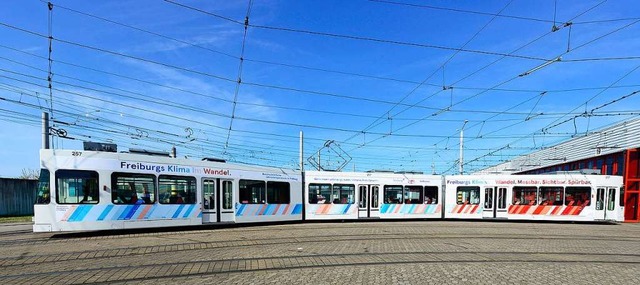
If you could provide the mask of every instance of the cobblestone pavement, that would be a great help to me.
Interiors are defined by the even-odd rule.
[[[308,284],[522,284],[640,284],[640,224],[600,225],[586,224],[426,221],[409,222],[319,223],[209,229],[146,233],[72,235],[33,234],[22,231],[0,231],[0,284],[76,284],[80,283],[211,284],[291,283]]]

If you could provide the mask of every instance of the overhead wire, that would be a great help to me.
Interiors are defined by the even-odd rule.
[[[593,39],[587,42],[589,44],[594,42],[607,36],[619,31],[632,25],[638,22],[638,21],[631,23],[604,34]],[[594,9],[602,4],[607,1],[602,1],[574,17],[569,21],[571,21],[581,16]],[[585,46],[587,44],[583,44],[569,51],[562,53],[559,57],[569,53]],[[605,88],[602,92],[603,92],[609,88]],[[576,111],[575,110],[575,109],[571,111],[570,112]]]
[[[458,105],[478,96],[490,91],[497,89],[498,87],[516,79],[516,77],[511,79],[481,90],[480,92],[455,103],[451,102],[450,106],[443,108],[439,108],[436,113],[432,113],[431,115],[423,117],[425,120],[430,117],[436,116],[446,112],[450,111],[452,107]],[[451,84],[450,83],[451,88],[455,88],[458,83],[463,81],[467,79],[485,69],[506,58],[503,56],[476,70],[458,80]],[[509,53],[514,53],[527,47],[545,37],[548,35],[553,33],[553,31],[549,31],[544,34],[532,40],[512,51]],[[440,90],[424,98],[410,106],[399,112],[394,115],[398,115],[410,109],[440,93]],[[604,1],[592,7],[583,12],[577,16],[572,19],[574,19],[582,15],[603,3]],[[376,139],[377,140],[385,138],[387,136],[383,136]],[[404,125],[407,127],[414,124],[415,122],[409,125]],[[561,27],[557,29],[561,29]]]
[[[363,134],[368,131],[381,119],[387,114],[394,110],[397,106],[418,90],[421,86],[432,78],[441,68],[444,74],[444,67],[460,52],[456,51],[451,55],[437,68],[428,76],[422,81],[413,88],[399,100],[397,104],[395,104],[389,109],[377,118],[362,130]],[[488,26],[495,20],[495,16],[493,18],[483,25],[479,30],[474,33],[472,37],[467,40],[463,45],[462,43],[461,49],[465,48],[468,44],[472,41]],[[513,1],[509,1],[498,13],[498,14],[502,13]],[[350,137],[342,141],[349,141],[360,134],[355,134]],[[443,81],[443,90],[446,89]],[[441,93],[441,90],[436,93]]]
[[[504,14],[470,10],[430,5],[410,3],[396,1],[384,0],[367,0],[372,2],[396,5],[410,7],[445,11],[488,16],[504,18],[537,22],[544,23],[550,23],[554,24],[557,22],[554,13],[554,20],[547,19]],[[631,18],[625,18],[607,19],[599,20],[583,21],[571,22],[576,25],[600,23],[637,20],[640,18],[636,17]],[[558,20],[559,23],[564,23],[569,21],[564,21]]]
[[[91,126],[84,126],[80,124],[74,123],[70,123],[59,121],[57,122],[69,128],[75,128],[89,130],[93,132],[105,132],[111,136],[116,135],[124,135],[125,138],[145,139],[149,139],[152,137],[144,136],[146,137],[135,138],[133,134],[129,132],[123,131],[114,130],[113,127],[103,127],[105,128],[96,127],[96,124],[92,124]],[[252,153],[264,153],[264,151],[255,150],[255,144],[252,148],[248,149],[244,148],[237,149],[245,153],[249,152]],[[174,141],[156,138],[155,140],[171,144],[177,143]],[[378,157],[374,158],[369,158],[376,161],[385,160],[385,158]],[[298,154],[293,151],[289,151],[293,155],[289,157],[294,157]],[[37,116],[33,116],[37,123],[39,118]],[[84,137],[90,138],[93,136],[84,134]],[[276,155],[270,149],[269,155]],[[195,146],[196,149],[198,149],[202,146]],[[175,137],[181,137],[178,135],[172,135]],[[230,148],[231,152],[232,151],[235,147]],[[220,141],[220,146],[224,145]],[[389,158],[389,160],[394,160],[393,158]],[[35,108],[35,105],[30,106]],[[207,143],[211,141],[206,140]],[[103,125],[98,123],[97,125]],[[81,114],[77,114],[80,116]],[[184,146],[188,148],[188,146]]]
[[[135,127],[149,131],[154,131],[154,130],[139,126],[128,125],[124,124],[126,126],[132,128],[137,128]],[[94,106],[88,106],[91,108],[97,108]],[[497,139],[502,138],[504,137],[498,136]],[[178,135],[174,135],[172,136],[181,137]],[[161,121],[157,121],[155,122],[162,123]],[[182,128],[185,126],[178,126]],[[124,125],[121,123],[117,123],[122,125]],[[168,123],[166,124],[170,124],[172,123]],[[74,101],[69,101],[72,102]],[[105,120],[100,120],[103,121]],[[165,133],[167,132],[162,132]],[[269,146],[272,147],[274,146]],[[294,153],[296,152],[291,152]],[[129,114],[128,116],[130,116]]]
[[[144,94],[110,86],[98,83],[64,75],[57,73],[58,77],[68,78],[82,82],[91,84],[137,95],[149,99],[140,99],[150,103],[159,104],[151,100],[156,99]],[[358,117],[368,117],[372,118],[375,116],[358,115],[350,113],[345,113],[325,111],[297,108],[293,108],[281,107],[287,109],[291,109],[310,112],[326,113],[327,114],[340,115]],[[168,100],[164,102],[169,102],[183,109],[189,109],[205,113],[211,112],[210,111],[185,105],[180,103]],[[60,81],[58,82],[65,85],[114,95],[119,95],[112,92],[76,85]],[[452,112],[468,112],[479,113],[486,112],[490,113],[494,111],[468,110],[449,110]],[[42,71],[45,71],[32,66],[7,59],[1,56],[0,59],[6,60],[31,68]],[[394,118],[397,120],[417,120],[419,119],[407,118]],[[279,106],[256,104],[251,105],[257,105],[278,108]],[[124,95],[121,95],[129,98],[138,99]],[[451,120],[439,120],[442,121],[453,121]],[[522,114],[520,113],[512,113],[515,114]],[[217,113],[218,116],[222,114]]]
[[[165,125],[173,125],[172,123],[168,122],[165,123],[163,122],[157,121],[156,121],[157,123],[164,123],[164,126]],[[97,108],[97,106],[88,106],[93,109]],[[134,115],[127,115],[127,117],[131,117]],[[146,120],[149,121],[153,121],[155,120],[149,119]],[[136,126],[132,126],[130,125],[127,127],[134,127]],[[71,103],[73,103],[73,101],[68,101]],[[183,128],[185,126],[178,126]],[[140,117],[141,119],[143,118],[141,117]]]
[[[99,131],[114,133],[119,133],[124,134],[128,137],[136,136],[136,135],[125,130],[118,131],[117,129],[114,130],[113,126],[106,128],[97,128],[96,125],[103,125],[98,122],[94,122],[91,127],[87,126],[82,126],[76,123],[66,123],[59,121],[57,122],[66,125],[64,126],[78,128],[84,127],[88,129]],[[165,135],[170,135],[173,137],[181,138],[182,136],[170,133],[163,131],[154,130],[150,129],[140,126],[136,126],[115,122],[109,120],[101,119],[98,121],[103,122],[114,123],[120,125],[130,128],[134,128],[137,130],[142,130],[152,132],[158,132]],[[172,141],[162,140],[162,142],[172,144],[176,144],[176,140]],[[256,146],[260,144],[253,142],[251,146],[252,146],[252,150],[256,150]],[[25,105],[32,107],[37,108],[39,107],[35,105],[30,105],[26,103],[19,103]],[[272,150],[274,146],[267,146],[269,147],[264,149]],[[4,101],[12,101],[5,98],[0,98]],[[291,150],[292,156],[295,156],[295,152]],[[247,151],[251,149],[242,149],[242,151]],[[220,146],[224,145],[220,141]],[[80,116],[83,114],[78,114],[76,115]],[[137,138],[139,139],[143,137]],[[13,102],[18,103],[20,102]]]
[[[225,52],[207,47],[187,41],[179,39],[128,24],[102,17],[75,9],[60,5],[56,3],[55,6],[59,9],[65,10],[85,16],[93,18],[141,32],[145,33],[200,49],[232,58],[239,59],[239,57]],[[421,82],[402,79],[369,75],[364,74],[319,68],[262,60],[243,57],[245,62],[251,62],[295,68],[304,69],[337,74],[355,76],[379,80],[385,80],[404,83],[417,84]],[[625,57],[594,58],[572,59],[563,59],[563,62],[603,61],[610,60],[633,60],[640,59],[640,56],[629,56]],[[640,18],[626,18],[614,20],[603,20],[587,22],[572,22],[572,24],[626,20],[636,20]],[[540,90],[507,90],[518,92],[543,92]],[[500,13],[495,14],[491,13],[481,13],[483,14],[498,17],[506,16]],[[479,89],[474,87],[456,86],[456,89]],[[425,82],[423,84],[435,87],[440,87],[439,85]],[[374,2],[393,3],[390,1],[382,1],[370,0]],[[538,19],[538,20],[551,23],[551,20],[544,20]],[[408,4],[413,6],[424,6],[422,5]],[[397,4],[406,4],[408,3],[394,3]],[[527,19],[534,20],[532,17]],[[501,91],[508,91],[506,90],[498,90]],[[456,11],[455,9],[450,11]],[[39,1],[44,2],[44,0]]]
[[[356,100],[393,105],[397,104],[397,102],[362,97],[358,97],[347,95],[342,95],[333,93],[316,91],[280,86],[259,83],[247,82],[243,82],[243,84],[248,85],[280,90],[311,94]],[[208,76],[230,82],[234,81],[233,80],[219,76],[181,67],[155,61],[132,56],[99,48],[94,48],[98,51],[103,51],[109,54],[123,56],[132,59],[138,59],[144,62],[154,63],[159,65],[193,73]],[[419,108],[439,110],[438,108],[405,104],[401,103],[397,105],[405,105]],[[78,46],[90,49],[94,49],[91,46],[81,44],[77,44]],[[67,41],[62,41],[62,42],[74,44],[74,43]],[[23,29],[19,28],[17,29],[23,32]],[[13,27],[15,26],[8,25],[8,27]],[[115,76],[114,72],[110,74]],[[142,82],[144,80],[136,80]],[[5,24],[0,22],[0,25]],[[188,92],[193,94],[195,92]],[[53,39],[59,41],[59,39]],[[132,79],[130,76],[128,79]]]
[[[488,51],[457,48],[432,44],[426,44],[402,41],[397,40],[383,39],[363,36],[325,32],[315,31],[284,27],[272,26],[265,25],[249,24],[250,27],[268,30],[282,31],[296,33],[322,36],[329,37],[355,40],[398,45],[436,49],[462,52],[496,56],[505,56],[509,57],[539,61],[548,61],[548,59],[538,57],[519,55],[512,55],[496,52]],[[223,16],[204,10],[196,8],[192,6],[175,2],[170,0],[164,0],[165,2],[208,15],[220,18]],[[244,23],[231,19],[224,19],[226,20],[241,25]]]
[[[569,21],[571,21],[583,15],[599,6],[603,4],[606,0],[600,2],[586,10],[575,16]],[[484,92],[482,92],[469,97],[468,97],[463,100],[455,104],[457,104],[466,101],[483,93]],[[517,78],[518,77],[515,77],[503,82],[498,84],[498,86],[509,82]],[[547,32],[547,33],[533,41],[535,41],[549,34],[551,32]],[[596,39],[600,39],[604,37],[605,36],[601,36],[596,38]],[[569,53],[570,51],[566,51],[566,52],[561,55],[563,55]],[[592,40],[588,42],[591,43],[595,41],[596,40]],[[524,46],[529,46],[532,42],[531,42]],[[629,27],[631,25],[625,25],[625,27]],[[609,35],[613,33],[608,33],[604,35]],[[435,113],[431,115],[438,115],[438,113]],[[413,122],[408,125],[415,124],[415,122],[414,122]],[[555,32],[556,31],[561,28],[556,28]],[[618,31],[622,29],[617,29],[614,31]],[[582,47],[585,45],[582,45],[578,47]],[[449,171],[453,166],[448,170],[446,171]],[[574,50],[570,50],[573,51],[576,49],[572,49]],[[553,29],[552,32],[554,31]]]
[[[249,25],[250,17],[253,1],[249,0],[248,6],[245,18],[244,24],[244,28],[241,47],[237,79],[237,83],[235,87],[234,94],[231,116],[229,122],[229,126],[226,139],[225,146],[225,150],[228,146],[234,119],[235,117],[237,100],[242,81],[242,74],[244,59],[246,44],[248,29]]]
[[[155,82],[89,67],[60,60],[53,60],[57,63],[113,76],[164,88],[182,92],[210,99],[231,103],[231,100],[202,93]],[[314,109],[283,106],[267,104],[259,104],[247,102],[238,102],[238,104],[261,107],[277,108],[321,113],[369,118],[375,118],[375,116],[368,115],[339,112],[326,111]],[[562,89],[552,90],[545,90],[549,93],[572,92],[603,89],[608,87],[585,87],[581,88]],[[451,108],[448,112],[492,113],[498,113],[497,111],[456,109]],[[523,90],[492,88],[491,91],[522,92],[531,92],[535,93],[546,92],[541,90]],[[35,54],[20,50],[4,45],[0,45],[0,47],[47,60],[46,57],[41,57]],[[385,104],[395,104],[397,102],[380,100],[371,100],[366,98],[352,97],[347,97],[356,100],[364,100],[372,102],[377,102]],[[95,82],[88,81],[73,77],[63,74],[57,73],[56,76],[82,81],[82,82],[96,84]],[[441,110],[441,108],[404,104],[400,103],[400,105],[411,107],[415,107],[436,110]],[[465,87],[460,87],[456,86],[456,89],[487,90],[487,88]],[[2,57],[0,58],[18,64],[32,68],[35,67],[29,65]],[[638,87],[640,84],[634,85],[623,85],[610,88],[617,88]],[[395,120],[419,120],[414,118],[403,118],[394,117]],[[304,90],[287,89],[292,91],[305,92]],[[327,94],[329,95],[346,98],[337,94]],[[328,95],[325,93],[317,92],[316,95]],[[261,85],[270,88],[279,88],[274,86]],[[256,83],[251,85],[261,86]]]

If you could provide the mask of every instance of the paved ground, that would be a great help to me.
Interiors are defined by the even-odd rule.
[[[0,284],[84,283],[203,284],[249,284],[253,283],[304,284],[594,284],[640,284],[640,224],[602,225],[537,223],[437,222],[410,222],[321,223],[197,230],[172,232],[56,237],[49,234],[35,234],[23,231],[24,226],[0,229]]]

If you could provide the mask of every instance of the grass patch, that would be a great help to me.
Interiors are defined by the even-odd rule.
[[[17,216],[15,217],[0,217],[0,223],[18,223],[31,222],[32,220],[32,216]]]

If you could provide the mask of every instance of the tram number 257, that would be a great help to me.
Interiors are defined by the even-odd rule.
[[[78,151],[72,151],[72,156],[81,156],[82,154],[82,152]]]

